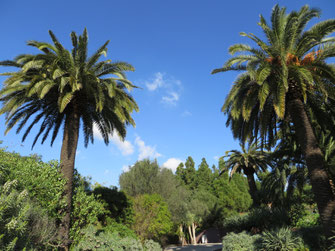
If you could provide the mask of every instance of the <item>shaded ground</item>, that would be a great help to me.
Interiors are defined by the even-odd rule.
[[[190,245],[182,247],[183,246],[174,246],[168,247],[163,251],[207,251],[222,250],[222,244],[220,243],[209,243],[211,244],[206,244]]]

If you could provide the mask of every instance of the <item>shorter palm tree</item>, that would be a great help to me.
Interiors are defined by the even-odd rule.
[[[221,160],[228,159],[224,163],[224,169],[219,171],[224,172],[230,170],[230,178],[237,172],[241,173],[242,171],[247,177],[249,187],[249,191],[255,205],[259,205],[259,201],[257,197],[257,191],[258,191],[255,180],[254,175],[267,170],[268,165],[270,164],[267,157],[268,153],[261,150],[258,144],[252,142],[246,150],[244,144],[240,144],[242,151],[235,150],[227,151],[225,156],[221,157]]]

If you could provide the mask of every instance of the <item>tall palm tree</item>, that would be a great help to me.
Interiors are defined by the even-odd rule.
[[[286,9],[276,5],[272,11],[270,26],[261,15],[259,25],[265,34],[266,40],[262,40],[253,34],[240,33],[256,43],[259,47],[253,48],[246,44],[235,44],[228,49],[231,54],[240,53],[227,61],[222,68],[214,70],[213,73],[235,70],[244,72],[237,79],[227,97],[222,109],[229,117],[227,124],[231,126],[235,137],[245,140],[250,137],[261,136],[262,139],[272,140],[279,122],[283,121],[293,123],[297,139],[305,158],[315,199],[317,203],[326,236],[330,237],[335,229],[335,198],[329,183],[329,178],[324,165],[324,157],[318,145],[306,107],[314,100],[321,100],[326,103],[328,98],[333,98],[334,91],[335,71],[334,66],[326,62],[327,59],[335,56],[334,38],[327,36],[335,31],[335,20],[333,19],[319,22],[307,30],[304,29],[311,19],[320,15],[320,11],[316,9],[311,9],[307,6],[302,7],[299,12],[293,11],[286,15]]]
[[[130,64],[123,62],[111,62],[111,60],[99,61],[100,56],[106,55],[108,42],[104,43],[91,57],[87,56],[88,35],[86,29],[78,38],[74,31],[71,35],[73,48],[71,52],[65,49],[50,30],[49,31],[53,44],[35,41],[30,41],[26,44],[37,48],[41,52],[32,55],[26,54],[17,56],[14,60],[2,61],[0,65],[18,67],[17,71],[1,74],[8,76],[0,93],[1,100],[3,104],[0,114],[6,113],[6,133],[18,123],[16,133],[18,133],[29,123],[22,137],[23,142],[35,124],[39,123],[40,128],[33,142],[32,148],[43,133],[41,141],[42,145],[52,130],[51,145],[52,145],[62,125],[64,126],[60,160],[60,170],[66,180],[65,195],[67,204],[65,215],[60,225],[60,235],[66,248],[69,244],[69,235],[72,198],[74,164],[80,128],[81,126],[86,147],[89,142],[93,143],[93,132],[95,127],[99,130],[106,144],[108,144],[110,134],[116,131],[123,140],[126,134],[126,126],[130,124],[136,126],[131,116],[132,111],[138,111],[138,106],[128,92],[135,87],[126,77],[124,72],[135,70]],[[28,122],[31,117],[35,118]]]
[[[252,143],[246,150],[244,144],[240,144],[242,151],[235,150],[227,151],[225,156],[221,157],[223,161],[226,157],[228,159],[224,161],[224,169],[220,171],[222,172],[230,170],[230,177],[237,172],[241,173],[242,171],[247,177],[249,187],[249,191],[255,205],[259,205],[259,201],[257,197],[257,188],[254,176],[254,174],[258,174],[260,172],[265,172],[269,164],[266,152],[262,151],[256,143]]]

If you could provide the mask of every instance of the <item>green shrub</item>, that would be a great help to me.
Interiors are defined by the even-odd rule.
[[[290,251],[299,249],[303,247],[303,241],[300,237],[293,233],[292,233],[291,229],[284,227],[286,228],[281,228],[276,230],[263,232],[261,236],[261,246],[262,250],[267,251]]]
[[[7,181],[2,187],[0,184],[0,250],[22,250],[24,249],[31,250],[35,248],[46,250],[50,249],[50,243],[56,243],[56,230],[54,221],[49,218],[44,210],[30,199],[27,190],[18,191],[19,183],[16,179],[12,181]]]
[[[60,219],[62,217],[59,213],[66,203],[62,197],[64,190],[65,181],[62,177],[59,171],[59,163],[56,161],[51,161],[47,163],[42,162],[39,156],[23,157],[16,153],[7,152],[3,149],[0,149],[0,182],[5,182],[9,180],[17,180],[19,183],[17,189],[21,191],[25,189],[28,191],[30,198],[38,202],[43,208],[47,210],[49,216]]]
[[[76,244],[77,240],[78,242],[80,230],[89,225],[98,223],[98,217],[106,213],[106,211],[103,203],[98,200],[93,194],[89,196],[84,190],[84,186],[79,187],[75,188],[75,192],[73,198],[72,225],[70,231],[70,235],[73,240]]]
[[[225,236],[224,237],[222,241],[222,251],[254,251],[259,250],[258,248],[258,244],[260,237],[259,235],[250,235],[244,231],[238,234],[231,232],[229,233]]]
[[[160,243],[155,242],[152,240],[146,240],[143,245],[144,251],[161,251],[162,249],[160,245],[158,244]]]
[[[146,241],[143,247],[140,241],[131,237],[121,237],[119,233],[115,232],[110,232],[99,230],[92,225],[88,226],[88,227],[81,231],[81,235],[80,242],[75,246],[70,249],[74,251],[81,250],[79,251],[94,250],[101,250],[101,251],[105,250],[111,251],[109,250],[118,251],[155,251],[162,250],[158,244],[153,241]]]
[[[135,239],[137,239],[136,233],[125,225],[121,223],[116,222],[114,219],[109,218],[106,220],[107,224],[103,229],[104,231],[109,232],[118,232],[121,238],[122,237],[129,237]]]
[[[228,232],[234,232],[239,233],[237,232],[245,231],[257,233],[265,230],[269,230],[275,228],[281,227],[289,224],[289,219],[287,214],[285,210],[275,209],[262,208],[258,208],[253,210],[249,213],[242,215],[236,215],[225,219],[223,225],[223,229]]]
[[[134,211],[135,213],[133,229],[140,238],[142,240],[148,239],[152,239],[158,241],[164,235],[169,234],[172,229],[173,225],[171,218],[171,214],[168,208],[167,204],[160,195],[156,194],[143,194],[145,195],[140,195],[134,198]]]
[[[315,251],[326,250],[325,248],[326,240],[325,236],[323,234],[323,228],[320,226],[313,226],[309,227],[303,227],[299,228],[296,232],[296,234],[299,234],[303,240],[305,245],[310,249],[308,250]]]

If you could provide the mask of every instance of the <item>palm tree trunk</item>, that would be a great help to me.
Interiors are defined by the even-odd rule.
[[[300,98],[292,98],[288,100],[288,110],[294,125],[298,142],[301,146],[306,162],[309,176],[315,201],[316,201],[326,237],[329,238],[334,234],[335,226],[335,197],[332,191],[330,183],[330,179],[326,170],[325,167],[323,154],[319,146],[309,119],[305,110],[303,102]]]
[[[73,179],[75,160],[76,151],[78,142],[79,132],[79,117],[76,113],[74,108],[67,116],[65,120],[63,139],[60,158],[60,170],[63,176],[66,180],[65,190],[64,195],[66,199],[67,204],[65,210],[65,214],[61,221],[59,228],[59,234],[63,245],[65,250],[68,250],[69,246],[71,242],[69,238],[69,233],[71,225],[72,200],[73,190]]]
[[[259,205],[259,202],[257,196],[257,192],[258,190],[255,181],[254,176],[254,172],[255,171],[251,170],[244,169],[244,172],[247,177],[247,178],[249,189],[250,194],[252,198],[253,202],[254,205],[257,206]]]

